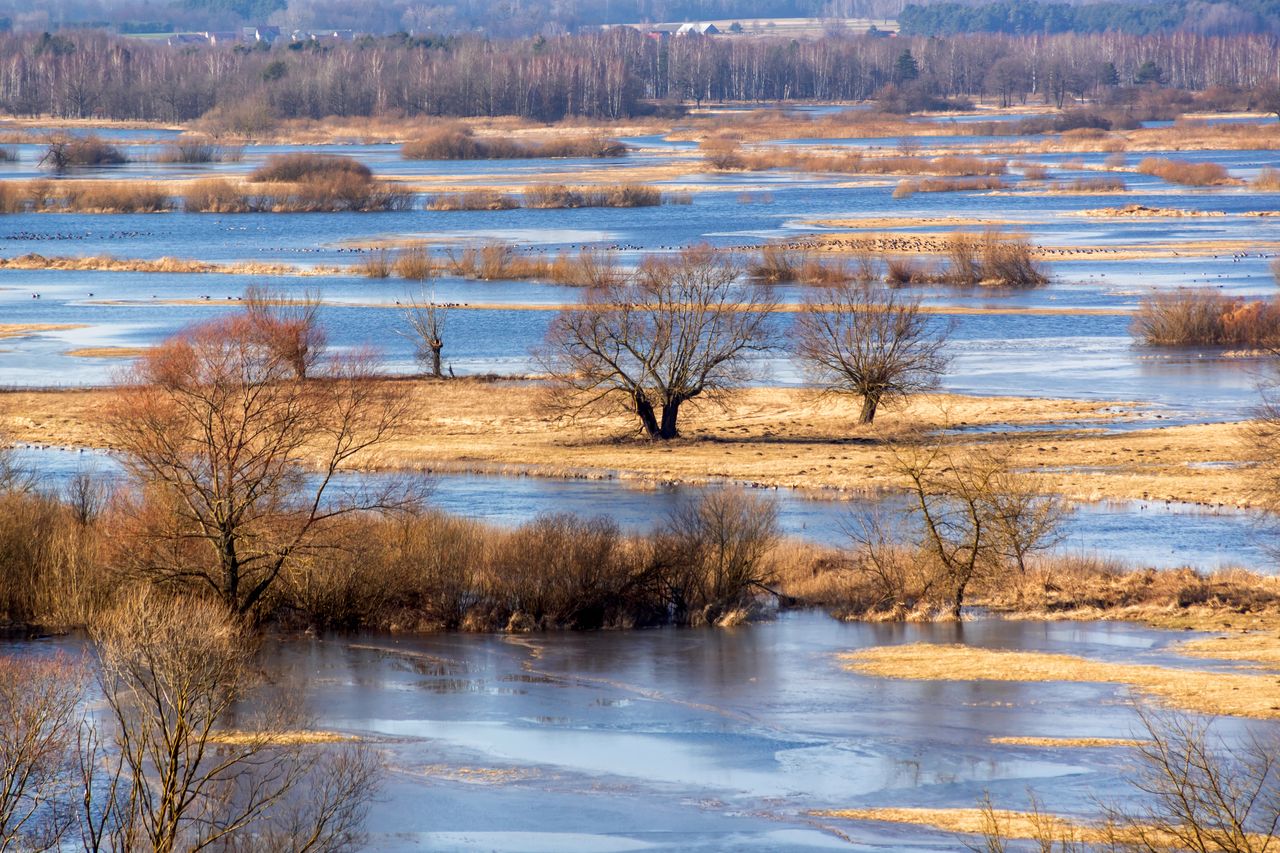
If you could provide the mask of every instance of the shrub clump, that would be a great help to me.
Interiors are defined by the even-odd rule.
[[[337,155],[300,153],[274,156],[251,174],[250,181],[257,182],[290,183],[323,179],[339,179],[343,176],[351,176],[367,182],[372,178],[372,172],[368,167],[353,158]]]
[[[1143,299],[1133,322],[1133,334],[1146,345],[1156,346],[1239,346],[1272,349],[1280,345],[1280,306],[1275,299],[1249,301],[1206,289],[1185,289],[1170,293],[1157,294]]]
[[[1136,169],[1140,173],[1154,176],[1170,183],[1191,186],[1209,186],[1226,185],[1236,183],[1223,166],[1213,163],[1198,163],[1162,158],[1149,157],[1142,160]]]

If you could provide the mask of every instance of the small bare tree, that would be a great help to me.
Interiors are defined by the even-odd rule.
[[[637,417],[648,438],[665,440],[677,437],[680,406],[691,400],[735,388],[750,378],[749,354],[773,348],[767,321],[774,306],[771,290],[758,286],[734,286],[740,271],[732,259],[706,246],[687,249],[672,258],[646,258],[632,277],[591,290],[580,305],[561,312],[551,325],[545,347],[539,353],[540,361],[551,375],[558,407],[577,413],[603,403],[620,403]]]
[[[81,703],[86,678],[83,666],[61,654],[50,659],[24,659],[0,656],[0,851],[42,851],[58,848],[74,822],[70,808],[76,776],[76,734],[81,718]]]
[[[795,352],[815,384],[828,392],[856,394],[863,401],[858,423],[871,424],[880,406],[888,400],[935,388],[947,362],[942,353],[946,333],[933,327],[921,309],[919,298],[902,296],[900,292],[862,280],[851,280],[812,290],[795,326]]]
[[[146,849],[162,853],[211,849],[245,850],[336,851],[351,847],[377,783],[377,759],[357,747],[326,752],[287,739],[284,718],[277,716],[237,717],[238,729],[230,734],[222,731],[236,703],[248,696],[253,682],[252,651],[245,633],[218,603],[188,598],[167,598],[143,587],[94,621],[90,631],[99,652],[102,688],[115,731],[111,750],[101,750],[102,740],[91,740],[85,776],[84,833],[91,849]]]
[[[429,365],[430,375],[435,378],[442,378],[442,354],[447,316],[447,309],[433,298],[424,294],[416,297],[409,297],[403,311],[409,330],[406,335],[414,345],[415,357],[422,364]]]
[[[292,296],[284,292],[260,286],[251,286],[245,290],[243,302],[249,325],[260,337],[262,344],[271,349],[290,366],[297,378],[304,380],[323,357],[328,336],[319,321],[319,312],[322,302],[319,290],[308,289],[300,296]]]
[[[392,509],[408,505],[414,498],[390,482],[379,488],[337,490],[334,480],[358,458],[367,457],[392,437],[406,410],[404,391],[375,374],[372,359],[356,357],[326,361],[322,375],[306,381],[299,379],[289,356],[262,344],[253,321],[241,316],[232,316],[189,329],[140,358],[117,391],[105,419],[114,444],[139,488],[139,495],[119,505],[131,532],[120,560],[149,580],[176,584],[199,583],[215,593],[232,613],[250,614],[296,554],[317,545],[330,522],[355,512]]]

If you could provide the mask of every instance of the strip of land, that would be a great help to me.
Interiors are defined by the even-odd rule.
[[[1118,684],[1158,699],[1174,707],[1198,713],[1261,718],[1280,718],[1280,675],[1206,671],[1145,664],[1111,663],[1062,654],[997,650],[958,645],[912,644],[876,647],[839,655],[848,670],[864,675],[907,680],[1033,682],[1077,682]]]
[[[515,471],[543,476],[614,477],[645,482],[705,482],[726,480],[764,486],[792,487],[834,499],[898,488],[885,440],[913,429],[961,429],[957,440],[978,445],[998,440],[1017,466],[1034,473],[1042,487],[1080,501],[1125,500],[1192,502],[1210,506],[1251,506],[1257,501],[1239,467],[1251,464],[1245,424],[1232,423],[1108,430],[1104,427],[1140,416],[1131,404],[1030,398],[923,395],[885,411],[871,427],[857,426],[858,401],[822,397],[799,388],[751,388],[724,399],[721,406],[705,403],[681,412],[683,438],[669,442],[641,441],[631,418],[611,412],[573,419],[550,412],[545,389],[538,381],[440,381],[405,379],[414,414],[400,438],[367,467],[489,472]],[[97,414],[111,392],[108,388],[58,391],[13,391],[0,393],[0,434],[20,443],[108,447]]]

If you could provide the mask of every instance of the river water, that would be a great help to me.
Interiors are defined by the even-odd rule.
[[[1171,653],[1169,645],[1187,636],[1116,623],[1053,623],[980,620],[957,624],[870,625],[838,622],[816,613],[789,613],[772,622],[725,630],[660,629],[634,632],[508,636],[454,634],[423,636],[364,635],[269,640],[262,663],[270,684],[261,700],[283,695],[319,729],[354,733],[375,743],[391,769],[369,819],[372,850],[490,851],[769,850],[956,850],[956,838],[926,829],[812,817],[810,810],[879,806],[974,807],[985,791],[1002,806],[1022,807],[1031,788],[1052,812],[1090,816],[1098,799],[1122,802],[1133,795],[1125,781],[1132,759],[1123,749],[997,746],[990,737],[1125,737],[1140,730],[1127,690],[1108,684],[895,681],[851,674],[837,660],[838,653],[880,645],[921,642],[1074,654],[1105,661],[1212,667]],[[1223,719],[1214,724],[1227,739],[1273,730],[1271,725]],[[8,650],[31,653],[77,644],[67,639],[8,645]]]

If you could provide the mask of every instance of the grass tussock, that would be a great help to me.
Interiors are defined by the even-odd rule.
[[[410,280],[425,280],[436,274],[438,270],[427,250],[420,247],[410,247],[398,251],[391,266],[397,276]],[[382,263],[386,263],[386,255],[379,258]]]
[[[947,283],[958,285],[977,285],[981,284],[1014,287],[1038,286],[1048,282],[1048,277],[1034,257],[1032,243],[1025,237],[1005,235],[994,229],[980,235],[958,232],[950,236],[947,249],[948,265],[940,277]]]
[[[1219,186],[1237,183],[1229,174],[1225,167],[1214,163],[1195,163],[1164,158],[1147,157],[1136,166],[1139,173],[1155,176],[1167,182],[1187,186]]]
[[[1157,294],[1143,299],[1134,318],[1133,333],[1143,343],[1152,346],[1237,346],[1271,349],[1280,344],[1280,305],[1273,299],[1251,301],[1204,289],[1185,289],[1174,292]]]
[[[357,266],[360,273],[368,278],[383,279],[390,277],[394,267],[394,261],[390,252],[385,249],[376,249],[365,254]]]
[[[188,185],[183,194],[183,207],[187,213],[245,213],[253,210],[249,196],[228,180],[219,178],[207,178],[195,181]]]
[[[601,136],[568,136],[544,140],[522,140],[509,137],[478,137],[466,125],[447,125],[429,131],[401,145],[402,158],[413,160],[541,159],[546,158],[608,158],[621,157],[627,155],[627,147],[621,142]]]
[[[856,279],[869,280],[874,277],[874,272],[869,272],[865,259],[859,258],[859,263],[851,266],[838,262],[821,260],[804,251],[781,244],[767,244],[761,247],[758,261],[747,264],[747,272],[753,278],[770,283],[798,283],[815,285],[829,284]]]

